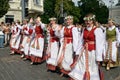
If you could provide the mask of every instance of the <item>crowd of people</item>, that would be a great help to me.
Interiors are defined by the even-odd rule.
[[[69,16],[65,17],[65,23],[60,25],[61,24],[57,24],[57,19],[53,17],[49,19],[50,23],[46,24],[42,23],[41,18],[39,17],[34,20],[33,19],[27,20],[28,19],[23,20],[22,25],[21,25],[20,21],[13,22],[10,29],[12,34],[11,33],[10,43],[11,55],[15,54],[16,53],[21,54],[21,58],[25,60],[30,60],[32,64],[36,64],[41,63],[46,60],[47,66],[47,70],[51,71],[55,71],[59,70],[61,73],[60,77],[61,76],[65,75],[69,76],[70,80],[103,80],[103,73],[100,68],[101,66],[105,66],[108,71],[111,67],[115,67],[119,66],[118,52],[118,48],[120,44],[120,31],[119,26],[116,26],[115,21],[111,19],[108,20],[108,24],[102,24],[98,23],[95,19],[95,15],[90,13],[86,15],[83,20],[86,23],[82,24],[78,24],[74,25],[73,22],[73,16]],[[9,28],[7,24],[5,31],[4,29],[3,32],[7,35],[9,34],[8,30]]]
[[[10,23],[6,23],[6,24],[3,22],[1,22],[0,25],[0,48],[2,48],[9,45],[10,38],[11,34],[11,27]]]

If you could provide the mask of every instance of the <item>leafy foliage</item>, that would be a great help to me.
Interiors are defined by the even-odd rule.
[[[2,16],[5,15],[7,12],[9,8],[9,0],[0,0],[0,17],[4,17]]]
[[[103,0],[81,0],[81,2],[80,0],[78,4],[81,11],[81,15],[82,15],[80,19],[83,23],[83,17],[88,13],[92,13],[96,15],[96,19],[101,23],[106,23],[108,19],[109,11],[107,7],[108,6],[104,6],[106,5],[101,1]]]
[[[48,23],[49,21],[47,20],[51,17],[55,17],[59,19],[58,20],[62,17],[60,16],[61,12],[61,6],[62,0],[44,0],[44,13],[45,14],[41,15],[42,20],[44,23]],[[67,15],[71,15],[75,17],[74,18],[75,22],[79,22],[80,14],[80,9],[76,6],[74,4],[72,1],[73,0],[63,0],[63,12],[67,14]]]
[[[48,23],[50,21],[48,19],[51,17],[56,17],[56,15],[54,11],[55,5],[56,0],[44,0],[44,13],[45,14],[41,15],[42,20],[44,23]]]
[[[64,11],[63,9],[64,14],[71,15],[74,17],[74,22],[79,22],[80,14],[80,9],[76,6],[75,6],[74,2],[71,1],[73,0],[63,0],[63,7]],[[56,0],[55,9],[55,14],[56,12],[58,19],[60,16],[60,10],[61,10],[60,6],[62,2],[62,0]]]

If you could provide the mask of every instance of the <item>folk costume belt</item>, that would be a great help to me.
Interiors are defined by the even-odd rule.
[[[54,41],[58,42],[59,40],[59,38],[55,37],[50,37],[50,42],[56,42]]]
[[[64,40],[66,44],[72,43],[73,40],[72,37],[64,37]]]

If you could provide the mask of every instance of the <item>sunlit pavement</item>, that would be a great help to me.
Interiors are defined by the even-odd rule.
[[[64,77],[60,77],[60,74],[52,72],[48,72],[46,68],[46,64],[45,62],[41,64],[35,65],[30,65],[30,61],[22,61],[24,60],[20,59],[20,55],[9,55],[10,53],[9,47],[5,47],[7,48],[0,48],[0,80],[68,80],[68,78]],[[111,69],[108,71],[106,71],[104,67],[102,69],[104,73],[105,79],[106,80],[120,80],[120,67],[115,68]]]

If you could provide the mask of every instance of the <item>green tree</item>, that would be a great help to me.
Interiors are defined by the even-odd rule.
[[[41,16],[43,22],[45,23],[49,23],[49,20],[47,20],[51,17],[56,17],[56,15],[54,11],[55,7],[55,4],[56,0],[44,0],[44,14],[42,15]]]
[[[106,23],[108,19],[109,15],[109,10],[108,9],[102,1],[103,0],[82,0],[78,2],[79,7],[81,10],[81,15],[82,15],[80,19],[83,23],[83,17],[88,13],[92,13],[96,15],[96,20],[97,20],[101,23]]]
[[[4,17],[2,16],[5,15],[7,12],[9,8],[9,0],[0,0],[0,17]]]
[[[62,1],[61,3],[62,0],[44,0],[44,14],[41,15],[42,21],[45,23],[49,23],[49,20],[47,20],[51,17],[57,17],[55,18],[60,19],[61,15],[60,17],[61,11],[60,13],[61,9],[61,7],[60,9],[61,5]],[[74,20],[75,22],[79,22],[80,15],[80,11],[79,7],[75,6],[73,2],[71,1],[73,0],[63,0],[63,6],[64,4],[63,10],[65,11],[62,11],[68,15],[70,15],[74,16]]]
[[[63,12],[68,15],[72,15],[74,18],[74,22],[79,22],[80,14],[80,9],[76,6],[75,6],[74,2],[71,1],[73,0],[63,0]],[[60,10],[61,12],[61,8],[62,0],[56,0],[55,9],[56,17],[57,15],[58,19],[62,16],[59,15],[61,14]]]

